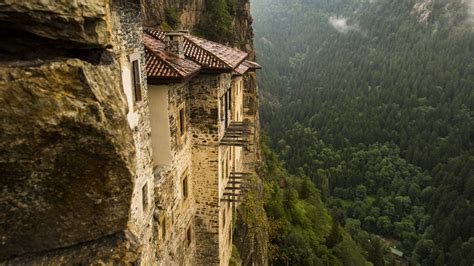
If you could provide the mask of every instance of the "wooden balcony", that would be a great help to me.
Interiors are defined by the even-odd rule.
[[[250,182],[251,173],[237,172],[231,172],[229,176],[229,180],[226,185],[225,190],[222,196],[221,201],[225,202],[234,203],[241,202],[243,194],[248,188],[249,180]]]
[[[225,130],[224,136],[220,141],[220,145],[227,146],[236,146],[243,147],[247,148],[249,144],[249,137],[252,132],[251,127],[251,123],[248,121],[244,121],[240,122],[231,122]]]

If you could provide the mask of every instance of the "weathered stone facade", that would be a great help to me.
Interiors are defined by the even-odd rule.
[[[219,101],[225,90],[230,87],[230,75],[203,75],[195,78],[191,81],[191,116],[193,143],[192,153],[193,155],[193,176],[198,177],[194,179],[194,184],[196,199],[196,205],[197,211],[195,219],[196,235],[197,240],[200,244],[197,249],[196,260],[200,265],[219,265],[221,252],[220,241],[221,225],[219,193],[222,174],[223,147],[219,146],[220,129],[222,126],[219,119],[220,106]]]
[[[156,206],[155,215],[156,220],[155,229],[157,236],[156,246],[160,265],[192,265],[196,243],[193,236],[193,221],[195,206],[193,188],[191,154],[190,115],[188,100],[189,90],[188,82],[169,85],[149,85],[149,90],[152,97],[150,98],[151,120],[163,121],[163,114],[168,121],[169,138],[161,138],[160,142],[169,142],[163,146],[170,146],[169,150],[162,149],[157,152],[170,153],[170,161],[159,164],[155,163],[154,177],[155,181],[155,202]],[[160,138],[157,134],[158,128],[167,124],[158,122],[156,126],[152,126],[152,138]],[[191,230],[191,238],[188,243],[188,230]],[[180,125],[181,121],[185,127],[181,133]],[[180,118],[180,111],[185,115]],[[161,108],[164,112],[158,113]]]
[[[170,154],[168,162],[168,156],[162,155],[156,159],[155,169],[156,221],[155,230],[159,236],[157,240],[157,251],[160,265],[228,265],[232,250],[233,213],[237,202],[222,201],[231,172],[241,172],[243,168],[243,147],[220,145],[220,141],[224,136],[229,123],[244,120],[244,86],[243,77],[226,73],[202,74],[192,77],[188,82],[164,85],[149,84],[151,119],[152,123],[152,138],[154,143],[154,151]],[[183,197],[183,178],[187,178],[187,197]],[[226,95],[231,100],[227,109],[224,103]],[[179,126],[184,119],[184,134]],[[180,110],[184,109],[185,116],[180,118]],[[161,132],[164,126],[167,132]]]

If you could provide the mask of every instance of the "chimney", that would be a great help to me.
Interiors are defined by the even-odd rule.
[[[187,35],[191,34],[190,33],[190,31],[185,29],[182,29],[177,31],[177,32],[181,33],[186,36]]]
[[[184,58],[184,39],[183,35],[185,35],[185,33],[181,31],[175,31],[171,32],[166,32],[165,37],[165,46],[166,44],[165,50],[178,56],[181,58]]]

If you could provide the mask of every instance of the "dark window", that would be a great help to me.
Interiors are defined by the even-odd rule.
[[[225,97],[225,104],[224,109],[225,115],[224,113],[225,117],[224,118],[225,126],[227,129],[228,123],[228,116],[229,112],[228,112],[230,104],[229,106],[229,100],[228,93],[226,93],[224,97]]]
[[[162,233],[161,231],[162,234],[161,234],[163,241],[166,237],[166,217],[163,217],[161,225],[161,229]]]
[[[222,168],[221,170],[223,180],[226,176],[225,175],[225,159],[223,159],[221,163],[221,167]]]
[[[138,102],[142,100],[140,77],[139,64],[139,60],[135,60],[132,62],[133,72],[133,80],[134,94],[135,102]]]
[[[182,191],[184,199],[186,199],[188,196],[188,180],[187,176],[183,179],[182,184]]]
[[[232,94],[230,89],[227,93],[228,94],[229,104],[228,109],[230,113],[232,109]]]
[[[192,231],[191,226],[189,226],[186,233],[186,240],[188,247],[191,244],[192,240]]]
[[[142,201],[143,211],[146,212],[148,208],[148,187],[146,182],[145,184],[142,188]]]
[[[223,221],[223,223],[222,227],[225,228],[226,220],[226,212],[227,211],[223,210],[222,215],[223,219],[222,217]]]
[[[185,131],[185,114],[184,107],[179,110],[179,124],[180,136],[184,135]]]

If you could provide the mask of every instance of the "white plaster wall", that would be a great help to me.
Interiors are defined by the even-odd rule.
[[[165,85],[149,85],[148,93],[149,99],[151,127],[151,134],[153,153],[154,166],[171,166],[171,146],[170,139],[171,141],[170,126],[168,112],[169,107],[168,104],[168,93],[169,87]]]
[[[187,101],[189,90],[189,83],[185,83],[156,86],[149,86],[150,94],[154,94],[151,101],[160,105],[158,111],[165,114],[167,121],[152,121],[162,128],[159,130],[166,130],[168,137],[164,137],[159,141],[166,140],[170,143],[171,151],[170,157],[171,161],[170,166],[160,166],[155,168],[155,190],[156,196],[155,200],[159,210],[156,213],[159,218],[166,217],[167,225],[167,233],[165,239],[161,238],[161,226],[158,222],[156,230],[158,236],[157,243],[157,249],[159,260],[159,265],[195,265],[194,260],[194,252],[196,244],[194,233],[192,233],[192,243],[188,246],[186,242],[186,231],[189,226],[193,227],[193,219],[195,212],[195,201],[193,195],[193,181],[191,159],[191,137],[189,136],[190,126],[189,107]],[[178,141],[178,107],[183,105],[184,102],[186,106],[185,117],[186,127],[186,132],[181,141]],[[188,196],[185,200],[182,194],[182,184],[181,182],[186,173],[188,177]],[[154,134],[152,128],[152,138],[156,139]],[[166,97],[163,96],[165,89],[167,93]],[[156,116],[152,115],[152,120],[155,120]],[[158,88],[162,90],[156,92]],[[155,100],[157,96],[160,100]]]
[[[138,125],[138,115],[135,111],[134,101],[133,96],[133,89],[132,68],[132,64],[127,57],[122,58],[120,63],[121,67],[123,89],[126,96],[129,111],[127,115],[127,119],[129,124],[132,129]]]

